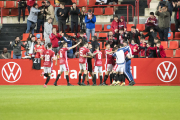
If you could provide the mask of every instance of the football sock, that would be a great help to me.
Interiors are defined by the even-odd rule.
[[[116,81],[117,81],[116,78],[116,73],[114,73],[113,76],[115,78],[112,78]]]
[[[43,74],[45,75],[43,76],[48,77],[48,74],[46,73]]]
[[[125,76],[122,74],[121,76],[122,82],[125,82]]]
[[[81,83],[81,75],[83,75],[79,73],[79,83]]]
[[[82,83],[84,83],[86,76],[86,74],[83,74],[83,79]]]
[[[89,84],[89,81],[87,81],[87,84]]]
[[[96,84],[96,75],[95,73],[93,78],[95,79],[93,79],[93,83]]]
[[[67,83],[69,83],[69,76],[67,74],[66,77]]]
[[[113,74],[110,74],[110,83],[112,83],[113,79]]]
[[[58,74],[55,82],[56,84],[59,79],[60,77],[60,74]]]
[[[120,81],[119,76],[121,75],[117,74],[116,77],[116,81]]]
[[[104,78],[104,83],[106,83],[107,78],[108,80],[108,75],[105,75]]]
[[[100,76],[100,84],[102,84],[102,76]]]
[[[46,80],[45,85],[47,85],[50,79],[50,76],[48,76]]]

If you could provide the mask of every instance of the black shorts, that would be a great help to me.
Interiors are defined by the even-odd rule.
[[[87,63],[88,61],[88,71],[91,72],[92,72],[92,63],[91,59],[88,58]]]

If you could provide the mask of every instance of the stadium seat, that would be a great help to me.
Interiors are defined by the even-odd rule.
[[[107,7],[106,6],[104,15],[113,15],[114,13],[113,7]]]
[[[176,53],[174,57],[180,57],[180,50],[176,50]]]
[[[27,51],[22,51],[22,56],[20,57],[25,57],[25,52]]]
[[[99,38],[106,38],[108,34],[106,33],[99,33],[98,39]]]
[[[143,32],[143,35],[145,35],[149,32]],[[150,39],[149,38],[149,36],[144,39],[146,40]]]
[[[6,1],[6,6],[5,4],[6,7],[4,8],[15,8],[15,1]]]
[[[97,32],[101,32],[102,30],[102,24],[95,24],[95,31]]]
[[[74,33],[65,33],[70,36],[74,36],[76,34]]]
[[[103,58],[107,57],[105,55],[105,49],[104,51],[105,48],[101,50],[102,54],[102,58]]]
[[[180,40],[180,32],[175,32],[175,36],[174,40]]]
[[[179,41],[170,41],[169,45],[169,49],[178,49],[179,47]]]
[[[144,31],[145,29],[145,24],[137,24],[136,26],[136,30],[137,29],[140,31]]]
[[[97,0],[89,0],[89,5],[95,5],[96,1]]]
[[[175,24],[172,23],[171,26],[171,30],[172,32],[176,31]]]
[[[9,9],[1,9],[2,11],[2,16],[9,16]],[[1,14],[0,13],[0,15],[1,15]]]
[[[23,33],[23,37],[21,41],[26,41],[29,36],[29,33]]]
[[[127,24],[127,31],[131,31],[131,27],[135,25],[133,24]]]
[[[0,1],[0,8],[3,8],[4,6],[4,1]]]
[[[171,58],[173,57],[173,50],[165,50],[166,56],[166,57]]]
[[[168,48],[168,42],[166,41],[161,41],[161,44],[165,50],[166,49]]]
[[[40,39],[43,40],[43,36],[42,33],[34,33],[35,37],[37,34],[40,34]],[[37,38],[36,39],[37,41]]]
[[[168,40],[173,40],[173,32],[169,32],[168,35]]]
[[[86,6],[87,4],[87,0],[81,0],[81,2],[79,2],[79,6]]]
[[[103,15],[103,8],[94,8],[94,15]]]
[[[98,42],[100,45],[100,50],[104,49],[104,45],[103,47],[102,42]]]
[[[25,16],[29,16],[29,12],[28,9],[25,9]]]
[[[11,59],[13,59],[13,51],[11,51]]]
[[[77,3],[77,0],[72,0],[73,3]]]
[[[18,9],[16,7],[15,9],[11,9],[11,15],[8,16],[18,16],[19,12],[18,14]]]
[[[53,28],[56,28],[57,32],[58,30],[58,25],[53,25]]]
[[[90,39],[88,40],[92,40],[91,35],[90,33]],[[97,33],[95,33],[94,36],[97,36]]]
[[[21,46],[21,51],[25,50],[25,48]],[[23,44],[25,43],[23,42],[22,42]]]
[[[107,32],[112,31],[111,26],[111,24],[104,24],[104,31]]]

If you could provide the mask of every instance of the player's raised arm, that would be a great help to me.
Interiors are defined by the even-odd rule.
[[[69,51],[70,50],[78,46],[81,42],[80,40],[77,44],[71,47],[69,47]]]

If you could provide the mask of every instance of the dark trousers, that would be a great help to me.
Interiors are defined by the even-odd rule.
[[[27,8],[30,14],[30,12],[31,6],[27,6]]]
[[[147,26],[146,25],[145,32],[150,32],[150,28],[153,28],[155,32],[156,31],[157,33],[158,29],[158,26]]]
[[[169,27],[167,28],[165,28],[161,29],[163,28],[159,29],[160,42],[161,41],[168,41],[168,37]]]
[[[64,33],[65,33],[66,25],[66,20],[58,20],[58,24],[59,32],[62,31]]]
[[[18,22],[20,22],[21,12],[22,9],[23,17],[23,21],[25,21],[25,8],[23,7],[18,7],[18,11],[19,13],[18,18]]]
[[[134,58],[138,58],[138,55],[134,55]]]
[[[40,28],[42,25],[42,29],[44,33],[44,20],[38,19],[37,22],[37,28],[36,33],[39,33]]]
[[[77,36],[78,30],[78,22],[71,22],[71,32],[74,33],[74,24],[75,26],[75,32]]]
[[[175,24],[176,32],[180,32],[179,31],[178,29],[180,28],[180,20],[175,20]]]

